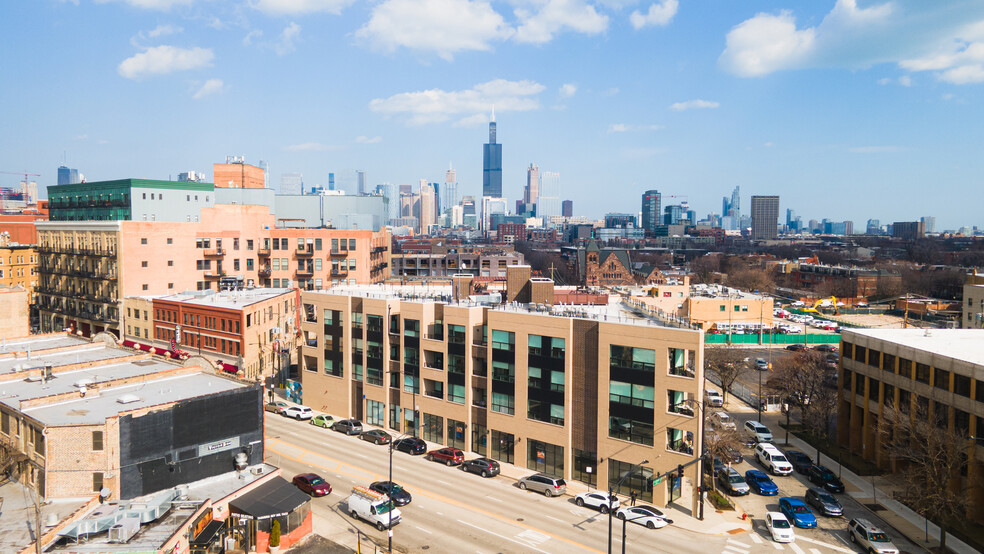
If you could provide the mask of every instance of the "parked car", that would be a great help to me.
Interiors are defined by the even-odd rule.
[[[369,489],[388,496],[392,498],[393,502],[396,506],[404,506],[408,504],[412,501],[412,497],[410,493],[405,490],[401,485],[388,481],[378,481],[370,484]]]
[[[297,420],[305,420],[312,419],[314,415],[313,411],[310,407],[304,406],[291,406],[278,413],[286,417],[291,417]]]
[[[783,454],[775,446],[770,443],[760,442],[755,446],[755,454],[758,461],[774,475],[790,475],[793,471],[793,466],[788,462]]]
[[[796,472],[804,475],[808,474],[810,468],[813,464],[812,460],[808,455],[796,450],[785,450],[784,454],[793,467]]]
[[[750,489],[760,495],[767,496],[773,496],[778,494],[778,487],[766,473],[758,470],[749,470],[745,472],[745,480]]]
[[[611,495],[607,503],[605,498],[608,494],[597,491],[579,493],[575,498],[575,503],[579,506],[587,506],[597,509],[603,514],[608,513],[609,509],[617,510],[620,505],[620,501],[616,495]]]
[[[372,442],[377,445],[388,444],[391,442],[391,437],[386,431],[375,429],[365,431],[360,434],[360,438],[365,441]]]
[[[820,344],[815,347],[815,350],[823,352],[829,352],[834,353],[838,351],[838,347],[834,345],[830,344]]]
[[[312,425],[324,428],[331,428],[335,422],[334,418],[332,416],[325,414],[318,414],[311,419],[309,423]]]
[[[746,421],[743,428],[745,435],[757,442],[771,442],[773,438],[771,431],[764,425],[754,420]]]
[[[900,551],[891,541],[886,533],[866,519],[851,519],[848,526],[850,540],[858,545],[867,552],[872,552],[878,554],[896,554]]]
[[[716,390],[710,389],[705,389],[705,401],[708,406],[713,407],[723,407],[724,400],[722,394]]]
[[[468,460],[463,463],[462,467],[465,471],[478,474],[485,478],[497,476],[500,471],[500,467],[497,461],[486,458],[475,458],[477,459]]]
[[[713,476],[726,469],[726,465],[720,458],[714,457],[711,465],[704,464],[704,470],[706,474]]]
[[[769,362],[763,358],[757,358],[754,363],[756,369],[766,371],[769,369]]]
[[[780,543],[792,543],[795,539],[795,535],[792,526],[787,518],[781,512],[768,512],[765,518],[766,522],[766,526],[775,542]]]
[[[290,406],[288,403],[281,401],[276,401],[265,404],[264,409],[265,412],[279,413]]]
[[[443,448],[441,449],[433,450],[427,453],[427,459],[431,461],[436,461],[444,463],[448,466],[458,465],[464,462],[464,454],[461,450],[454,448]]]
[[[806,502],[817,510],[821,515],[832,517],[839,517],[843,515],[843,508],[833,495],[824,490],[816,488],[809,488],[805,495]]]
[[[651,506],[644,505],[634,506],[624,507],[618,510],[615,515],[618,519],[643,525],[650,529],[656,529],[664,527],[672,523],[672,520],[666,518],[661,511]]]
[[[741,463],[743,460],[743,456],[740,451],[733,447],[728,446],[724,448],[722,454],[724,458],[728,463],[735,464]]]
[[[825,489],[833,493],[843,493],[845,489],[843,482],[831,471],[823,465],[815,464],[811,466],[808,474],[809,482],[820,485]]]
[[[318,497],[329,495],[332,491],[331,486],[323,478],[316,474],[312,473],[298,474],[292,480],[292,484],[302,491],[310,495]]]
[[[541,473],[538,473],[524,477],[519,480],[519,488],[522,490],[532,490],[543,494],[548,497],[559,496],[566,492],[566,481],[562,478],[555,477]]]
[[[745,480],[738,471],[732,468],[725,468],[725,470],[718,473],[718,481],[727,494],[734,496],[741,496],[749,494],[750,489]]]
[[[790,344],[786,346],[786,350],[793,351],[802,351],[807,350],[806,346],[802,344],[797,344],[793,343],[795,344]]]
[[[407,437],[393,442],[392,448],[413,455],[423,455],[427,450],[426,442],[421,439],[413,437]]]
[[[817,520],[815,516],[803,501],[792,497],[784,497],[779,499],[779,509],[796,527],[803,528],[815,528],[817,525]]]
[[[354,419],[346,419],[344,420],[339,420],[334,423],[332,427],[333,430],[344,433],[348,435],[360,435],[363,431],[361,421]]]
[[[722,429],[736,430],[736,422],[725,412],[719,411],[713,413],[710,418],[712,425],[713,425]]]

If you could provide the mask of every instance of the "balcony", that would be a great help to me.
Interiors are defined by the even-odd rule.
[[[269,257],[271,254],[271,250],[268,248],[262,248],[258,249],[257,254],[260,257]]]
[[[296,270],[296,274],[299,275],[312,275],[314,274],[314,270],[313,266],[307,266],[305,267],[300,267]]]
[[[258,272],[259,277],[264,278],[268,278],[271,276],[271,272],[270,268],[266,267],[262,268],[260,268]]]
[[[347,269],[332,269],[331,272],[331,276],[336,277],[341,276],[345,276],[349,273]]]
[[[301,256],[308,257],[313,256],[314,252],[313,245],[307,245],[303,247],[298,247],[295,252],[295,255],[301,257]]]
[[[226,271],[219,269],[214,270],[206,270],[204,276],[207,279],[218,279],[226,276],[227,275]]]
[[[347,257],[349,253],[348,250],[343,250],[333,249],[330,253],[331,256],[346,257]]]
[[[204,250],[203,255],[206,257],[220,257],[226,254],[226,250],[216,247],[218,248]]]

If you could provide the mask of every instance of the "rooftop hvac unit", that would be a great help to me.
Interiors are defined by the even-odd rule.
[[[121,404],[127,404],[139,401],[141,398],[136,395],[130,394],[126,394],[121,396],[116,401]]]
[[[124,517],[108,529],[108,541],[112,543],[124,543],[128,541],[139,531],[140,525],[139,518],[133,517]]]

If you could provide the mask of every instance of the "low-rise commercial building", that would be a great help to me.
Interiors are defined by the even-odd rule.
[[[979,275],[975,269],[974,272],[968,275],[963,288],[962,313],[962,318],[961,327],[967,329],[984,329],[984,275]]]

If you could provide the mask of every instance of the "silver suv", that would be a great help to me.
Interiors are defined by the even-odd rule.
[[[520,479],[519,484],[520,489],[525,490],[529,489],[543,494],[548,497],[555,496],[560,496],[566,492],[566,480],[554,477],[541,473],[537,473]]]
[[[899,550],[891,541],[886,533],[866,519],[851,519],[848,526],[851,542],[858,544],[865,552],[880,554],[898,554]]]

